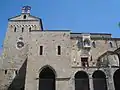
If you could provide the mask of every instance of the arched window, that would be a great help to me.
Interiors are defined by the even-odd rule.
[[[24,32],[24,28],[22,28],[22,32]]]
[[[15,72],[16,76],[18,73],[17,69]]]
[[[90,40],[89,39],[85,39],[84,42],[85,47],[86,46],[90,46]]]
[[[38,54],[43,55],[43,46],[40,46],[40,53]]]
[[[16,32],[16,26],[14,29],[14,32]]]
[[[58,46],[58,55],[61,55],[61,46]]]
[[[29,29],[29,32],[31,32],[31,26]]]
[[[109,42],[111,49],[113,46],[112,42]]]
[[[5,74],[7,74],[7,70],[5,70]]]
[[[90,90],[89,85],[89,78],[87,73],[83,71],[79,71],[75,74],[74,78],[75,76],[75,90]]]
[[[120,69],[116,70],[113,76],[113,77],[114,82],[115,90],[120,90]]]
[[[93,78],[93,84],[94,90],[107,90],[106,76],[105,73],[99,70],[98,70],[94,72],[92,76]]]
[[[96,47],[96,45],[94,41],[93,40],[92,45],[95,49]]]
[[[23,19],[26,19],[26,15],[25,16],[24,14]]]
[[[39,77],[39,90],[55,90],[55,75],[54,71],[50,68],[48,67],[44,67],[46,68],[42,68],[44,69],[40,72]]]

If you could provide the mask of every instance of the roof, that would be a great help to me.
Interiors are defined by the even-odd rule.
[[[43,30],[42,32],[70,32],[70,30]],[[40,32],[42,31],[40,30],[31,30],[31,32]]]
[[[96,35],[113,35],[109,33],[70,33],[73,34],[85,34]]]
[[[41,20],[41,18],[34,16],[33,16],[29,14],[26,15],[30,15],[28,16],[37,20]],[[11,20],[21,16],[23,14],[19,15],[9,18],[8,21],[13,21]],[[21,21],[23,21],[22,19]],[[15,20],[14,19],[14,21],[15,21]],[[20,20],[19,19],[19,21],[20,21]]]

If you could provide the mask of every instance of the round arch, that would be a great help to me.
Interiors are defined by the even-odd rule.
[[[93,74],[92,76],[93,78],[93,84],[94,90],[107,90],[107,87],[106,76],[104,72],[100,70],[96,70]]]
[[[79,71],[77,72],[76,72],[74,77],[77,78],[89,78],[87,73],[84,71]]]
[[[39,73],[40,75],[41,71],[42,71],[46,68],[47,68],[51,69],[54,73],[56,78],[57,76],[57,74],[55,70],[52,66],[48,65],[43,66],[41,69],[40,67]]]
[[[113,77],[115,90],[120,90],[120,69],[117,69],[114,73]]]
[[[99,57],[98,56],[98,61],[103,57],[106,55],[117,55],[118,59],[118,65],[120,65],[120,56],[117,52],[117,49],[116,51],[107,51],[104,53]]]
[[[47,65],[45,66],[40,69],[39,78],[39,90],[55,90],[55,84],[56,84],[55,80],[56,76],[54,69]],[[47,87],[46,88],[46,86],[47,86]]]
[[[75,79],[75,90],[90,90],[89,85],[89,77],[87,73],[83,71],[80,71],[76,72],[76,73],[74,77]]]

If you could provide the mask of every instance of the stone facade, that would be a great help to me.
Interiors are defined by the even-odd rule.
[[[115,86],[113,78],[116,71],[119,70],[119,61],[120,57],[119,56],[120,38],[112,38],[111,34],[101,33],[73,33],[72,34],[70,30],[43,30],[42,24],[42,20],[39,18],[31,15],[30,12],[30,6],[25,6],[27,7],[23,7],[21,15],[16,16],[9,19],[8,20],[8,26],[5,39],[4,42],[3,49],[3,53],[0,59],[1,64],[0,67],[1,67],[0,74],[1,75],[0,80],[0,90],[41,90],[40,87],[40,72],[47,67],[51,69],[54,72],[55,76],[55,89],[52,90],[77,90],[79,89],[75,89],[76,85],[75,80],[76,80],[75,76],[77,72],[81,71],[86,73],[88,75],[89,83],[88,89],[82,89],[85,90],[96,90],[98,89],[94,89],[93,81],[93,75],[95,71],[100,71],[104,73],[105,75],[106,85],[107,89],[102,89],[105,90],[117,90],[119,89],[115,89]]]

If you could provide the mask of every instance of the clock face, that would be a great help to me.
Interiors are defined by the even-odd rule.
[[[19,48],[19,49],[23,47],[24,47],[24,43],[22,41],[18,41],[20,42],[17,42],[17,48]]]

